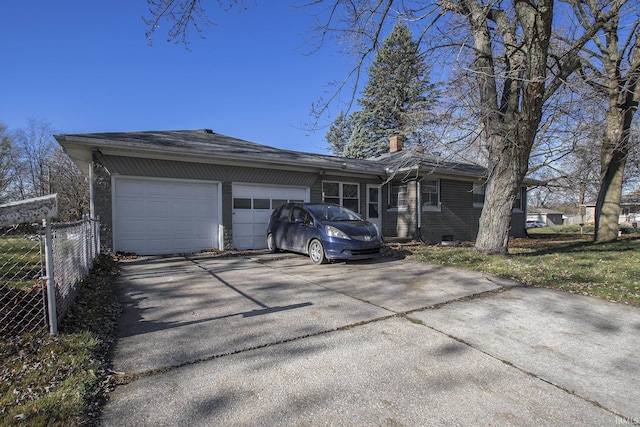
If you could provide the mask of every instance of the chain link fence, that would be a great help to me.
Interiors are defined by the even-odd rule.
[[[0,329],[3,335],[13,335],[34,331],[45,328],[47,324],[46,299],[44,283],[42,278],[44,274],[43,249],[41,236],[39,232],[41,227],[28,224],[21,224],[8,227],[0,227]]]
[[[62,319],[74,301],[77,289],[83,279],[92,268],[94,259],[99,254],[99,222],[88,218],[72,223],[59,223],[43,226],[39,224],[23,224],[0,228],[0,335],[14,335],[41,330],[49,326],[50,331],[57,333],[57,319]],[[55,298],[48,297],[47,283],[53,284]]]
[[[55,223],[51,225],[52,241],[53,278],[56,290],[56,297],[57,315],[62,319],[74,301],[77,288],[82,279],[87,276],[93,265],[93,261],[99,250],[99,225],[98,221],[87,219],[72,223]]]

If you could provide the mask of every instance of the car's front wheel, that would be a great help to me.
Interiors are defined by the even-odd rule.
[[[267,237],[267,243],[268,251],[269,253],[273,253],[277,252],[278,249],[275,242],[275,238],[273,234],[269,233]]]
[[[311,261],[315,264],[322,264],[326,262],[326,258],[324,250],[322,243],[319,240],[315,239],[309,244],[309,254]]]

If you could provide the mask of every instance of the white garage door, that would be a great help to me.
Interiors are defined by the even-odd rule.
[[[233,246],[237,249],[259,249],[266,248],[266,231],[270,215],[273,209],[289,201],[308,201],[309,188],[293,187],[277,187],[257,185],[233,184]]]
[[[126,178],[115,178],[114,183],[114,251],[133,252],[143,255],[183,253],[197,252],[204,249],[219,248],[219,238],[218,183],[203,182]]]

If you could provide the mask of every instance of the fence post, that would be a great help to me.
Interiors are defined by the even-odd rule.
[[[53,335],[57,335],[58,331],[56,305],[56,300],[54,278],[53,255],[52,256],[53,247],[53,242],[50,222],[43,218],[42,222],[45,229],[45,266],[46,276],[42,279],[46,279],[48,310],[48,315],[50,334]]]
[[[95,220],[95,221],[92,222],[94,233],[95,255],[97,255],[101,254],[100,233],[100,216],[98,215]]]
[[[93,260],[92,251],[91,230],[92,227],[90,218],[88,214],[85,214],[83,218],[82,234],[82,238],[84,251],[84,265],[85,267],[82,274],[83,276],[88,274],[91,265]]]

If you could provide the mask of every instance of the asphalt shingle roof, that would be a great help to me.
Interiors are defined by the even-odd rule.
[[[417,165],[422,173],[436,172],[454,175],[480,177],[486,175],[486,168],[471,164],[450,161],[408,149],[394,153],[387,153],[375,158],[365,159],[356,159],[275,148],[216,133],[209,129],[193,130],[122,132],[55,135],[60,144],[66,141],[97,148],[102,147],[169,154],[197,155],[214,158],[241,160],[249,160],[261,163],[297,165],[322,169],[344,170],[382,175],[414,169]]]
[[[207,156],[214,158],[220,158],[244,160],[253,160],[259,162],[290,164],[332,169],[346,169],[364,172],[383,173],[384,168],[365,160],[354,159],[275,148],[216,133],[206,129],[198,130],[123,132],[55,135],[58,141],[72,141],[76,143],[81,142],[90,145],[136,150],[161,152],[168,154],[183,154]]]

